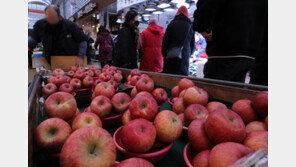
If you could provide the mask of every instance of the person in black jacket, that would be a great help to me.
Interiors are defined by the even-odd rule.
[[[137,25],[138,25],[138,13],[132,10],[126,13],[125,20],[122,27],[119,31],[118,34],[118,41],[116,44],[116,50],[117,48],[116,54],[113,59],[113,63],[115,66],[127,68],[132,69],[137,68],[137,49],[138,39],[139,37]]]
[[[50,64],[50,56],[57,55],[77,55],[76,66],[83,66],[83,59],[86,54],[87,48],[87,42],[88,38],[78,26],[74,23],[61,17],[59,8],[55,5],[50,5],[45,8],[45,12],[46,18],[40,20],[35,23],[33,31],[28,41],[29,49],[32,50],[35,48],[38,43],[42,42],[44,47],[43,54]]]
[[[209,78],[232,81],[239,82],[245,82],[246,74],[251,68],[254,63],[255,58],[262,42],[264,29],[267,21],[267,0],[199,0],[196,6],[198,7],[194,13],[194,19],[193,28],[204,36],[207,41],[207,45],[206,52],[208,56],[208,62],[205,64],[204,71],[205,78]]]
[[[163,72],[166,73],[182,75],[188,75],[189,73],[189,60],[194,50],[195,46],[195,42],[194,31],[193,32],[191,21],[190,21],[187,8],[185,6],[181,6],[178,10],[175,17],[169,24],[167,28],[163,39],[162,48],[162,54],[164,58],[164,67]],[[182,47],[183,44],[183,48],[184,47],[182,51],[182,57],[181,61],[177,60],[166,60],[166,55],[168,50],[173,47]],[[187,38],[186,39],[187,32],[188,34]]]

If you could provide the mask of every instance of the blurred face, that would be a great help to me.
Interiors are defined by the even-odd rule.
[[[134,20],[131,21],[134,25],[135,21],[138,21],[138,17],[137,15],[134,19]]]
[[[47,22],[51,25],[57,24],[59,21],[60,20],[58,15],[56,11],[53,9],[47,9],[45,12]]]

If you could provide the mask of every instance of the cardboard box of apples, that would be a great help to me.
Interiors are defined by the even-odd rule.
[[[49,118],[38,125],[35,134],[35,139],[38,150],[48,155],[59,154],[59,166],[151,166],[165,157],[172,147],[174,142],[180,138],[184,126],[188,128],[188,137],[189,143],[184,151],[184,158],[188,166],[229,166],[241,158],[261,148],[267,149],[267,92],[261,92],[251,101],[242,99],[234,103],[230,111],[222,102],[209,102],[209,96],[206,91],[196,86],[189,79],[182,79],[176,87],[172,89],[173,103],[172,107],[159,112],[159,106],[167,102],[168,94],[164,89],[155,87],[153,80],[138,70],[132,70],[129,78],[135,78],[136,82],[128,83],[134,87],[130,94],[122,93],[115,93],[115,88],[109,81],[109,77],[117,81],[122,80],[122,74],[114,67],[105,66],[100,72],[100,81],[94,86],[93,99],[86,111],[80,114],[74,96],[65,92],[56,92],[60,84],[56,86],[55,93],[50,93],[44,104],[44,111]],[[123,124],[112,136],[105,128],[103,119],[122,114],[121,120]],[[121,162],[115,162],[117,148],[127,159]],[[63,76],[57,74],[53,77]]]

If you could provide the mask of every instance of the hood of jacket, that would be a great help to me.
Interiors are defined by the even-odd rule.
[[[152,24],[148,26],[147,29],[149,31],[156,35],[159,35],[164,33],[164,28],[155,24]]]

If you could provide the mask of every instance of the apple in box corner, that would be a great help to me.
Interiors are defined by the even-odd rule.
[[[228,109],[218,109],[211,113],[206,120],[205,124],[205,128],[207,136],[209,137],[211,141],[217,144],[223,142],[241,142],[245,139],[246,135],[246,131],[244,122],[243,121],[239,115],[232,111]]]
[[[59,88],[59,91],[62,92],[66,92],[71,94],[74,90],[73,86],[72,85],[68,83],[66,83],[62,84]]]
[[[214,110],[219,109],[227,109],[227,106],[224,104],[220,102],[215,101],[211,101],[213,102],[208,103],[206,107],[210,115]]]
[[[115,90],[113,86],[109,83],[105,82],[103,82],[99,83],[98,85],[96,85],[94,93],[96,96],[101,95],[105,96],[110,99],[114,96],[115,92]]]
[[[111,100],[113,108],[117,111],[117,112],[122,113],[128,109],[130,104],[131,100],[130,96],[128,94],[122,92],[115,94],[112,98]]]
[[[57,92],[57,88],[55,84],[51,83],[49,83],[45,85],[42,89],[42,93],[45,98],[46,98],[52,94],[56,92]]]
[[[122,143],[124,146],[124,148],[133,153],[144,153],[149,150],[153,146],[156,136],[156,130],[152,123],[144,119],[135,119],[123,126],[121,133],[121,139]]]
[[[196,87],[191,87],[187,89],[186,90],[184,94],[184,103],[187,107],[188,106],[191,104],[200,104],[204,106],[208,103],[209,96],[207,92],[204,90],[200,88]]]
[[[86,76],[83,80],[82,82],[84,86],[84,87],[88,88],[92,86],[94,82],[93,78],[89,76]]]
[[[167,100],[168,96],[165,90],[161,88],[156,88],[158,89],[153,90],[152,94],[155,100],[157,101],[158,105],[161,105]]]
[[[71,94],[64,92],[56,92],[48,97],[45,102],[44,104],[45,114],[49,117],[51,118],[54,117],[60,118],[64,120],[69,120],[75,115],[77,108],[77,106],[75,98]]]
[[[137,69],[133,69],[130,74],[132,75],[130,76],[137,76],[135,75],[140,76],[141,74],[141,72]]]
[[[101,118],[103,118],[107,116],[111,113],[112,107],[111,101],[105,96],[100,95],[96,97],[95,97],[92,101],[90,105],[91,112],[95,113],[96,114]]]
[[[259,115],[260,116],[264,118],[265,117],[268,115],[268,91],[264,91],[260,92],[256,95],[255,96],[252,100],[252,103],[251,104],[254,109]]]
[[[217,145],[211,150],[209,158],[209,166],[212,167],[228,167],[234,164],[238,160],[245,156],[249,155],[250,154],[254,152],[249,148],[239,143],[229,142],[224,142],[226,143],[221,143]]]
[[[91,112],[83,112],[85,113],[81,113],[77,115],[73,121],[72,126],[72,130],[74,131],[80,128],[92,126],[97,127],[102,127],[102,123],[99,117],[95,114]]]
[[[194,86],[194,85],[193,81],[190,80],[185,78],[182,78],[179,82],[178,84],[179,88],[179,92],[181,92],[181,91],[189,88]]]
[[[259,150],[260,148],[264,149],[267,154],[268,154],[268,132],[266,131],[254,131],[249,133],[248,133],[246,138],[243,144],[248,147],[255,151]]]
[[[205,133],[205,128],[204,126],[205,122],[206,121],[197,119],[191,122],[188,128],[188,138],[189,142],[193,148],[194,148],[198,151],[200,151],[210,149],[214,146],[213,145],[210,140],[207,136],[206,131]]]
[[[80,89],[82,87],[82,83],[79,79],[75,78],[73,78],[70,82],[70,83],[73,87],[75,89]]]
[[[171,111],[167,110],[163,110],[157,114],[154,120],[154,125],[156,129],[158,139],[163,142],[169,143],[173,142],[179,138],[182,132],[183,128],[182,122],[179,118],[177,114]]]
[[[54,76],[61,76],[65,75],[65,74],[64,70],[63,70],[59,68],[58,68],[54,70],[52,74]]]
[[[246,125],[246,131],[249,132],[262,130],[260,131],[266,131],[266,128],[264,122],[258,121],[254,121],[249,123]]]
[[[84,127],[86,128],[81,128],[72,133],[65,143],[61,151],[60,156],[60,166],[64,167],[68,167],[95,166],[107,166],[111,167],[114,163],[116,158],[116,148],[111,135],[105,130],[99,127]]]
[[[144,159],[140,158],[130,158],[128,159],[127,159],[121,162],[117,165],[115,166],[118,167],[154,167],[154,165],[150,162]]]
[[[69,124],[63,120],[59,118],[50,118],[40,123],[36,129],[35,134],[35,139],[38,149],[44,152],[49,153],[57,153],[61,150],[63,145],[72,132],[71,128]]]
[[[152,92],[154,88],[154,83],[152,79],[150,78],[144,77],[140,79],[139,79],[136,84],[137,91],[141,92],[143,91]]]

